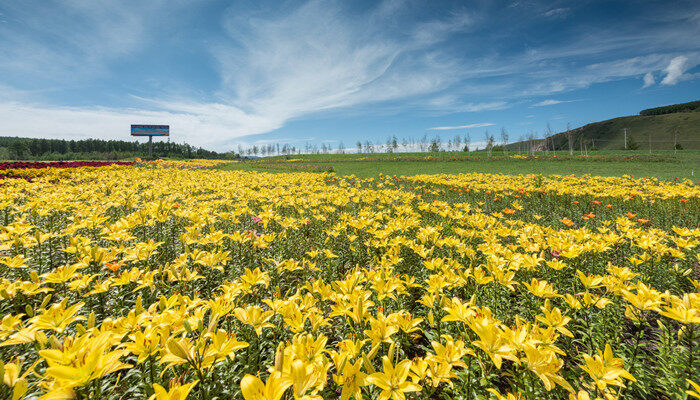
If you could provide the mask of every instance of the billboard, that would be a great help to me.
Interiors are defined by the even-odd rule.
[[[131,125],[131,136],[169,136],[169,125]]]

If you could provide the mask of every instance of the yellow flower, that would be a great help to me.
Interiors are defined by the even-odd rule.
[[[545,299],[545,305],[541,308],[545,316],[537,316],[536,319],[541,322],[555,329],[562,334],[572,338],[575,336],[571,333],[568,329],[564,327],[572,318],[562,316],[561,311],[556,307],[552,309],[550,307],[550,303],[549,299]]]
[[[532,277],[531,284],[523,283],[524,286],[534,295],[538,297],[543,297],[547,298],[552,297],[559,296],[556,291],[552,285],[545,281],[540,281]]]
[[[606,344],[604,352],[598,350],[598,354],[591,356],[587,354],[583,354],[585,364],[580,367],[590,375],[596,385],[600,390],[604,390],[609,385],[624,387],[622,379],[623,378],[633,381],[637,381],[630,373],[623,368],[624,361],[620,358],[615,358],[610,346]]]
[[[466,349],[464,346],[464,342],[460,340],[456,341],[449,335],[443,335],[442,338],[446,341],[445,345],[434,341],[431,344],[436,354],[436,358],[441,362],[448,364],[453,367],[460,367],[465,368],[467,367],[462,358],[466,355],[470,355],[475,356],[475,353],[470,349]]]
[[[85,320],[85,317],[75,315],[86,303],[78,303],[66,308],[67,299],[64,299],[61,303],[55,304],[38,316],[31,319],[30,321],[35,329],[55,330],[61,334],[67,326],[76,321]]]
[[[664,306],[664,311],[661,311],[660,314],[685,324],[700,324],[700,309],[698,308],[700,305],[700,296],[696,293],[684,293],[682,300],[675,296],[671,296],[671,306]]]
[[[501,330],[491,318],[483,318],[475,319],[469,322],[470,328],[479,336],[480,340],[472,342],[472,344],[482,349],[491,359],[497,368],[500,369],[503,359],[508,359],[517,363],[519,360],[515,353],[515,349],[506,341]]]
[[[258,336],[262,334],[262,329],[268,327],[274,327],[272,323],[266,322],[274,315],[272,311],[264,311],[260,306],[249,306],[246,308],[237,308],[233,310],[234,316],[243,323],[252,326]]]
[[[553,389],[556,383],[572,393],[575,391],[568,382],[562,377],[558,373],[564,363],[561,359],[557,358],[555,353],[532,345],[525,345],[525,357],[523,361],[527,364],[527,368],[538,376],[542,381],[548,391]]]
[[[495,395],[497,399],[498,400],[522,400],[526,398],[520,393],[519,392],[514,394],[512,393],[507,393],[507,395],[503,395],[495,389],[492,388],[488,388],[487,391]]]
[[[363,362],[360,359],[353,364],[346,359],[340,366],[336,363],[336,368],[339,372],[338,374],[334,374],[333,377],[335,383],[342,386],[341,396],[341,400],[347,400],[352,396],[354,396],[356,400],[362,400],[361,387],[366,386],[367,385],[366,378],[367,375],[361,370]]]
[[[246,375],[241,381],[241,391],[245,400],[279,400],[282,396],[288,387],[292,386],[292,381],[290,377],[278,371],[275,371],[270,374],[265,383],[263,383],[261,379],[252,375]]]
[[[109,333],[101,333],[96,336],[66,337],[62,349],[49,349],[39,351],[39,355],[44,358],[49,366],[46,370],[46,377],[59,382],[61,386],[73,388],[84,385],[93,380],[119,370],[133,367],[118,360],[129,352],[125,350],[110,350],[110,348],[118,343],[119,339]]]
[[[393,342],[391,336],[398,332],[399,328],[396,326],[380,312],[377,317],[370,320],[370,327],[372,328],[363,332],[371,339],[374,344],[384,342],[389,343]]]
[[[157,383],[153,383],[153,388],[155,392],[152,396],[149,397],[149,400],[185,400],[190,392],[199,381],[195,381],[184,385],[177,384],[171,384],[169,390],[167,390]]]
[[[686,379],[686,380],[692,388],[691,390],[686,390],[685,393],[696,398],[700,399],[700,385],[688,379]]]
[[[367,382],[380,388],[382,390],[377,400],[386,400],[390,398],[393,400],[405,400],[405,392],[416,392],[421,390],[421,386],[407,380],[410,371],[411,361],[407,359],[400,362],[394,367],[387,356],[382,357],[383,372],[376,372],[366,377]]]
[[[206,349],[205,354],[205,358],[210,355],[214,355],[217,358],[223,358],[227,357],[233,359],[234,351],[248,347],[249,343],[236,340],[235,335],[232,333],[219,329],[216,333],[212,332],[209,332],[204,336],[211,339],[211,344]]]

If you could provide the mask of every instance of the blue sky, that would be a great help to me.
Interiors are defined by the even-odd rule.
[[[486,129],[495,134],[505,127],[512,141],[533,132],[542,134],[548,123],[554,131],[612,117],[635,114],[644,108],[700,99],[700,3],[696,1],[400,1],[365,2],[355,1],[155,1],[66,0],[62,1],[0,0],[0,135],[75,139],[91,137],[129,140],[130,123],[171,124],[171,139],[221,151],[254,144],[287,143],[302,147],[305,142],[353,147],[356,141],[386,142],[387,136],[419,138],[438,134],[444,139],[469,132],[475,146],[482,140]]]

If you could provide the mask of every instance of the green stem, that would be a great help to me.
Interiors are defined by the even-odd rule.
[[[689,351],[688,360],[687,371],[688,389],[691,389],[689,381],[692,381],[693,373],[694,372],[693,368],[694,356],[693,352],[694,342],[694,324],[689,324],[689,332],[687,337],[688,341],[688,353]]]

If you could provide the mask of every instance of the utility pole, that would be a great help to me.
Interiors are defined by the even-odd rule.
[[[624,128],[624,149],[627,150],[627,128]]]

